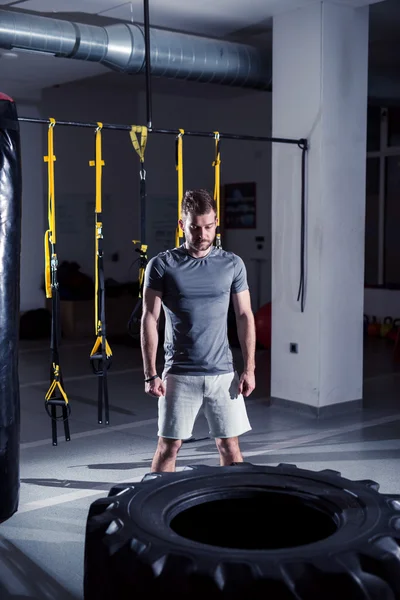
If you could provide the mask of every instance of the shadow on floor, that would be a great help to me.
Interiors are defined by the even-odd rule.
[[[148,467],[150,471],[151,461],[147,460],[139,462],[113,463],[102,463],[83,465],[79,465],[89,469],[94,470],[130,470],[140,468],[144,468]]]
[[[79,597],[72,594],[64,588],[52,577],[33,561],[29,558],[15,545],[0,535],[0,596],[1,600],[25,600],[29,598],[32,600],[42,600],[45,598],[53,598],[59,600],[80,600]]]
[[[76,489],[95,490],[98,488],[104,488],[102,487],[110,488],[116,483],[112,482],[99,482],[71,480],[65,480],[38,478],[24,478],[26,479],[21,479],[21,483],[23,483],[41,486],[66,489]]]

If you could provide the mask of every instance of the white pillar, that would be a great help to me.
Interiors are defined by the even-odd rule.
[[[305,408],[319,414],[361,405],[362,396],[365,186],[368,49],[368,7],[354,8],[322,1],[274,18],[273,53],[273,135],[277,137],[308,138],[310,146],[307,164],[306,253],[306,287],[305,310],[302,314],[297,295],[300,273],[300,193],[301,151],[295,146],[273,144],[272,189],[272,339],[271,392],[272,402]],[[298,354],[290,353],[290,343],[298,343]]]

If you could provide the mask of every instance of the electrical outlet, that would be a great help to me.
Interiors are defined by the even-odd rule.
[[[298,344],[296,343],[290,343],[290,353],[297,354],[298,352]]]

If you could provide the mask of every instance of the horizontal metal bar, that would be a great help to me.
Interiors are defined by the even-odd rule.
[[[303,139],[278,138],[272,137],[255,136],[239,134],[235,134],[219,132],[220,138],[229,139],[265,142],[273,142],[299,145],[300,144],[306,144],[307,140]],[[215,137],[215,132],[185,131],[184,136],[208,137]],[[167,134],[173,134],[178,135],[180,130],[160,129],[152,129],[150,133]]]
[[[307,147],[307,140],[302,138],[298,139],[270,137],[256,136],[237,134],[219,132],[220,138],[236,140],[278,143],[298,145]],[[56,125],[95,128],[98,126],[97,122],[56,121]],[[103,123],[103,129],[130,131],[132,125],[114,124]],[[215,132],[185,131],[184,136],[203,137],[215,137]],[[18,120],[22,122],[50,124],[49,119],[42,119],[26,117],[19,117]],[[170,134],[177,135],[180,133],[178,129],[152,129],[148,132],[154,134]]]
[[[67,126],[94,128],[96,129],[98,126],[98,122],[87,122],[65,121],[60,121],[56,120],[56,125]],[[113,124],[103,123],[103,129],[122,130],[127,131],[131,131],[131,126],[127,125]],[[47,119],[42,119],[26,117],[18,117],[18,120],[22,122],[36,123],[49,124],[51,120]]]

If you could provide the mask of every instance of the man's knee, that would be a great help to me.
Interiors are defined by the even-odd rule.
[[[236,454],[239,450],[239,441],[237,437],[231,438],[216,438],[216,443],[218,450],[221,454],[229,455]]]
[[[183,442],[180,440],[160,437],[158,443],[158,450],[163,457],[170,458],[176,457]]]

